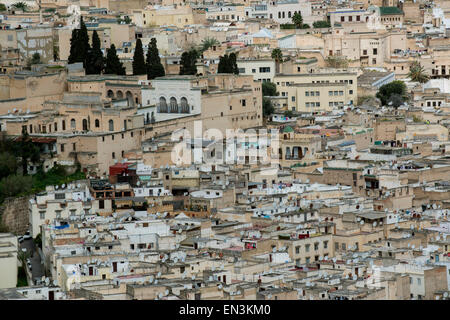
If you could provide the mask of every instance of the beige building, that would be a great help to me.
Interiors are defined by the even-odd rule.
[[[187,25],[200,24],[204,24],[206,21],[206,17],[205,12],[195,10],[188,6],[182,6],[178,7],[170,6],[165,7],[150,7],[149,9],[137,10],[132,10],[132,21],[139,27],[164,26],[175,26],[179,28],[183,28]]]
[[[8,288],[12,288],[16,287],[17,283],[18,271],[18,257],[17,259],[18,242],[17,238],[14,234],[8,233],[0,233],[0,289]]]
[[[317,73],[315,74],[277,74],[274,79],[277,86],[277,90],[281,96],[287,97],[288,109],[293,111],[308,112],[314,112],[314,113],[332,110],[335,107],[342,107],[349,104],[356,104],[357,98],[357,73]]]

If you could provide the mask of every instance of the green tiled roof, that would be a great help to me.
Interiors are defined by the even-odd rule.
[[[390,7],[380,7],[380,14],[381,16],[386,15],[399,15],[403,14],[403,11],[397,7],[393,7],[394,6]]]

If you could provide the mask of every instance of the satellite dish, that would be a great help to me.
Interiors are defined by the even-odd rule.
[[[193,280],[195,280],[195,275],[192,275],[191,278]]]
[[[355,275],[354,274],[352,279],[355,281],[357,280],[357,276]]]
[[[377,222],[375,220],[373,223],[373,227],[376,227],[377,226]]]
[[[161,277],[161,272],[158,272],[157,277]]]
[[[219,284],[218,288],[221,289],[223,288],[222,284]]]
[[[364,221],[362,219],[360,222],[360,225],[364,225]]]
[[[169,291],[170,290],[166,289],[164,294],[165,294],[166,297],[169,293]]]
[[[163,294],[161,293],[158,294],[159,299],[161,299],[163,296]]]

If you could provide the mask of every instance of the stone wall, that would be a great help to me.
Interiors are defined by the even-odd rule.
[[[0,207],[0,218],[1,224],[7,227],[9,232],[20,235],[23,235],[29,228],[29,196],[25,196],[23,197],[11,198],[7,198],[4,202]]]

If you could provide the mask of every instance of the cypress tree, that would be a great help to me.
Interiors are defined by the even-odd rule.
[[[112,44],[109,50],[107,50],[106,64],[105,67],[105,74],[110,74],[125,75],[125,69],[119,59],[117,55],[116,49],[114,44]]]
[[[90,51],[89,52],[87,61],[86,72],[88,74],[101,74],[104,68],[104,59],[103,54],[101,50],[101,45],[99,37],[96,31],[93,32],[92,41],[92,47]]]
[[[229,71],[230,73],[239,74],[239,71],[237,65],[237,58],[235,53],[231,53],[229,56]]]
[[[153,79],[157,77],[160,77],[165,75],[165,71],[163,66],[161,63],[157,46],[157,42],[155,38],[152,38],[150,42],[147,54],[147,79],[149,80]]]
[[[80,29],[78,37],[80,49],[80,62],[84,62],[84,66],[86,69],[86,64],[88,56],[88,54],[90,50],[89,38],[86,26],[84,22],[82,17],[81,16],[80,23]]]
[[[225,56],[221,56],[219,61],[217,73],[226,73],[226,69],[227,59],[228,56],[226,54]]]
[[[136,45],[134,53],[132,65],[133,69],[133,75],[142,75],[147,73],[147,69],[145,61],[143,49],[141,40],[138,38],[136,42]]]
[[[181,64],[180,71],[179,75],[196,75],[197,73],[196,61],[198,56],[198,52],[195,49],[191,49],[191,50],[182,54],[180,64]]]
[[[69,63],[82,62],[85,69],[87,68],[87,64],[89,52],[90,51],[89,38],[86,26],[81,16],[80,23],[80,29],[74,29],[72,32],[71,45],[69,59]]]
[[[71,64],[77,62],[79,53],[78,52],[79,47],[78,46],[78,29],[73,29],[72,32],[72,36],[70,40],[70,54],[68,58],[68,63]]]
[[[239,74],[239,71],[237,65],[237,61],[236,63],[237,58],[235,53],[231,53],[230,55],[226,54],[222,57],[220,57],[220,59],[218,67],[218,73],[230,73]]]
[[[188,70],[190,69],[190,61],[188,52],[183,52],[183,53],[181,56],[180,66],[180,70],[179,74],[182,75],[188,74]]]

